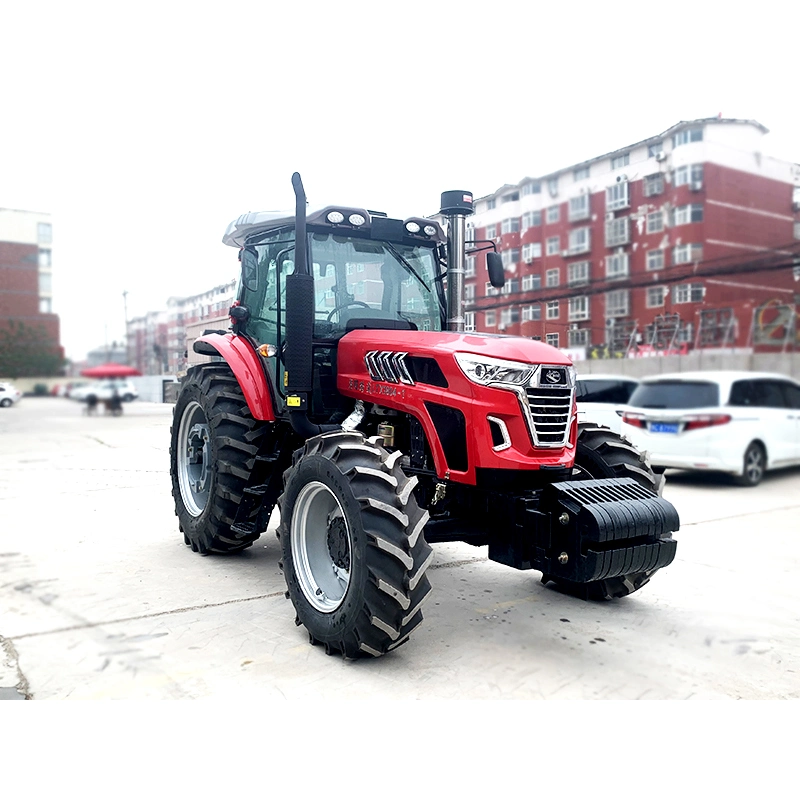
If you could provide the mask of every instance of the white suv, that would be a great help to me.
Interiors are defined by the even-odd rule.
[[[784,375],[743,371],[711,371],[668,374],[643,379],[631,397],[622,417],[622,432],[638,449],[648,452],[653,467],[720,471],[734,475],[742,485],[753,486],[760,482],[766,470],[800,464],[800,384]]]
[[[11,384],[6,382],[0,382],[0,407],[8,407],[17,402],[22,397],[22,393]]]
[[[113,397],[115,390],[120,398],[126,403],[138,398],[138,392],[131,381],[123,379],[108,379],[101,381],[81,386],[73,390],[69,393],[70,398],[81,401],[86,401],[90,396],[94,396],[99,401],[109,400]]]

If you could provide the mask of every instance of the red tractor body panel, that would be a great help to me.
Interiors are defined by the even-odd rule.
[[[480,385],[468,379],[455,360],[455,353],[470,353],[534,364],[571,367],[571,361],[554,348],[535,341],[514,337],[488,337],[469,333],[413,331],[360,330],[350,332],[339,341],[337,361],[337,388],[343,395],[412,414],[419,420],[430,444],[437,476],[474,486],[476,482],[476,468],[504,470],[537,470],[543,467],[571,468],[574,462],[577,433],[576,411],[574,403],[570,413],[568,446],[552,448],[534,447],[518,397],[513,391]],[[412,384],[377,381],[370,376],[365,361],[366,354],[375,350],[407,353],[409,357],[435,359],[448,383],[446,387],[417,382]],[[466,464],[462,471],[449,466],[442,443],[426,403],[459,410],[464,416],[466,427]],[[494,448],[488,416],[504,421],[512,446],[499,451]]]
[[[205,343],[214,348],[230,367],[242,389],[245,399],[254,419],[271,422],[275,420],[275,412],[271,394],[259,356],[246,338],[229,333],[223,335],[214,333],[201,336],[196,341]]]

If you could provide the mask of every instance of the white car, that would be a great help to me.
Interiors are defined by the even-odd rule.
[[[617,433],[621,433],[621,407],[627,404],[633,392],[639,384],[639,380],[620,375],[588,374],[578,376],[576,380],[576,395],[578,418],[579,423],[589,422],[605,426]]]
[[[0,382],[0,407],[8,407],[17,402],[22,398],[23,394],[11,384],[6,382]]]
[[[800,383],[782,375],[741,371],[710,371],[666,374],[643,379],[631,397],[622,415],[622,433],[640,450],[647,451],[653,467],[721,471],[735,476],[741,485],[754,486],[760,482],[766,470],[800,464]]]
[[[123,379],[108,379],[93,383],[87,384],[71,390],[69,394],[70,398],[81,401],[86,401],[90,396],[94,396],[99,401],[109,400],[113,397],[115,390],[121,399],[126,403],[138,398],[138,392],[131,381]]]

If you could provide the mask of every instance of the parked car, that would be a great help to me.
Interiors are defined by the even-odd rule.
[[[639,384],[639,380],[619,375],[592,374],[578,376],[576,382],[576,397],[579,423],[591,422],[608,427],[617,433],[621,433],[621,406],[627,404],[633,392]]]
[[[76,400],[85,401],[92,395],[99,401],[109,400],[113,397],[115,390],[124,402],[130,402],[138,397],[138,392],[131,381],[124,379],[109,379],[86,384],[70,390],[69,397]]]
[[[18,390],[10,383],[4,382],[0,382],[0,407],[8,407],[17,402],[21,399],[22,393]]]
[[[735,476],[741,485],[754,486],[761,481],[766,470],[800,464],[800,383],[783,375],[742,371],[712,371],[668,374],[643,379],[632,395],[622,415],[622,432],[637,448],[648,452],[652,467],[721,471]]]

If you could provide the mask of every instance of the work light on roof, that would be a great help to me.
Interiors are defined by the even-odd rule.
[[[367,221],[363,215],[357,213],[349,214],[348,220],[352,226],[360,226],[362,225]]]
[[[436,232],[436,227],[432,225],[426,225],[423,230],[424,233],[429,236],[433,236]]]
[[[405,227],[408,232],[414,234],[419,233],[420,229],[420,225],[414,221],[410,221],[405,223]]]
[[[326,218],[329,223],[336,224],[342,223],[344,220],[344,216],[341,212],[337,211],[330,211],[326,216]]]

